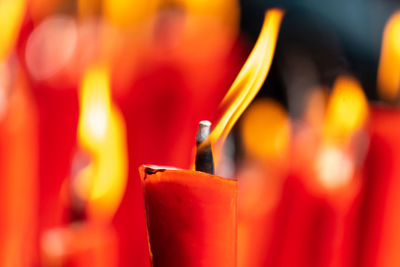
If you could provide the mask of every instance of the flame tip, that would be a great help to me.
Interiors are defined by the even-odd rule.
[[[256,43],[248,58],[228,92],[221,102],[220,107],[225,112],[207,139],[213,143],[218,142],[223,143],[229,132],[235,123],[254,98],[261,87],[268,74],[272,61],[278,36],[280,26],[284,11],[278,8],[274,8],[266,11],[263,25]]]

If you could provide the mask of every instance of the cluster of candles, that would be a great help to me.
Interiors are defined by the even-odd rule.
[[[266,79],[272,63],[284,10],[268,9],[258,40],[239,73],[233,54],[236,29],[238,7],[234,1],[226,0],[213,4],[196,1],[111,1],[77,1],[73,8],[66,1],[2,0],[0,7],[0,266],[333,266],[396,266],[400,264],[400,233],[397,209],[400,204],[400,151],[396,121],[400,117],[396,104],[400,82],[400,13],[395,13],[388,22],[383,36],[377,83],[383,103],[369,103],[358,80],[349,74],[338,76],[332,88],[310,88],[302,117],[297,120],[291,119],[279,103],[271,99],[255,98]],[[234,168],[229,156],[228,135],[236,123],[244,155]]]

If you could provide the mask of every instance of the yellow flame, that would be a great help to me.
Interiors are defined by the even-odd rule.
[[[26,0],[2,0],[0,3],[0,59],[5,58],[15,44],[22,22],[26,7]]]
[[[335,82],[332,94],[329,101],[327,109],[325,129],[325,137],[329,140],[345,140],[362,127],[368,115],[368,107],[367,100],[364,94],[361,86],[358,81],[351,77],[347,76],[340,76]]]
[[[236,79],[221,103],[220,108],[225,111],[222,117],[208,138],[207,142],[216,143],[217,138],[219,143],[223,143],[229,132],[235,123],[254,98],[261,87],[266,77],[271,65],[278,36],[279,28],[283,17],[284,11],[277,9],[267,11],[262,29],[258,39],[251,53]]]
[[[127,172],[127,158],[125,128],[123,119],[117,108],[112,105],[111,100],[109,82],[109,74],[105,67],[97,66],[89,68],[85,75],[81,86],[80,97],[80,107],[81,109],[78,126],[78,140],[81,147],[90,153],[92,161],[80,174],[77,179],[76,185],[82,188],[77,188],[84,197],[88,199],[89,213],[93,213],[100,216],[111,217],[115,212],[120,202],[125,189]]]
[[[78,127],[78,137],[84,146],[88,146],[93,149],[99,146],[103,143],[107,128],[109,124],[111,108],[110,91],[107,70],[99,67],[91,69],[87,72],[83,79],[80,95],[81,112]]]
[[[400,10],[393,15],[391,17],[387,24],[386,24],[383,36],[381,52],[379,65],[378,72],[377,82],[378,86],[379,94],[382,99],[389,100],[393,100],[397,97],[398,91],[400,84]]]
[[[288,148],[290,136],[290,125],[288,117],[284,109],[277,103],[269,99],[261,99],[254,102],[246,112],[241,125],[241,129],[244,146],[249,154],[254,157],[261,159],[279,159],[286,154]]]

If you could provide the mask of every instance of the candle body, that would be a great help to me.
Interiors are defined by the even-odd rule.
[[[281,193],[286,169],[283,170],[276,168],[276,165],[261,163],[249,163],[243,164],[237,174],[239,187],[238,192],[238,267],[255,266],[264,266],[264,258],[270,244],[271,235],[273,234],[272,227],[272,218],[275,213],[277,205],[281,197]]]
[[[398,266],[400,263],[400,256],[399,252],[400,244],[400,218],[399,214],[400,192],[400,128],[398,124],[400,120],[400,109],[387,108],[375,106],[371,108],[371,115],[369,127],[370,139],[370,143],[364,167],[364,183],[361,196],[362,204],[360,212],[359,231],[359,247],[355,259],[359,261],[357,266],[369,267],[376,266],[388,267],[386,266]]]
[[[114,229],[106,225],[98,225],[91,223],[77,223],[71,224],[64,227],[57,228],[53,228],[44,233],[41,242],[42,261],[41,266],[46,267],[60,266],[67,267],[84,267],[88,266],[95,267],[105,267],[118,266],[118,247],[116,234]]]
[[[272,218],[272,229],[268,248],[263,266],[352,266],[355,238],[355,218],[357,214],[359,187],[358,170],[345,166],[354,164],[353,158],[346,148],[338,145],[326,148],[316,139],[297,140],[293,148],[290,166],[282,188],[282,193]],[[353,170],[347,172],[337,171],[347,168]],[[310,153],[303,152],[307,146]],[[338,181],[345,181],[339,185]],[[329,174],[328,179],[324,175]],[[315,147],[310,147],[314,143]]]
[[[36,238],[35,234],[37,229],[37,143],[37,119],[36,108],[26,86],[25,77],[21,71],[17,70],[18,73],[15,84],[10,91],[10,97],[5,99],[6,103],[5,110],[2,110],[0,117],[0,266],[31,266],[35,264],[36,256]]]
[[[182,170],[171,170],[152,168],[141,166],[140,170],[143,188],[150,250],[153,266],[189,266],[236,266],[236,214],[237,182],[235,181],[199,172]]]

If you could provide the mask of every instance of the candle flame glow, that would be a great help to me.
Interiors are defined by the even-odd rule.
[[[271,65],[278,36],[279,28],[283,17],[284,11],[277,9],[273,9],[266,12],[264,23],[257,41],[251,53],[234,82],[222,101],[220,105],[221,110],[225,111],[222,117],[216,125],[209,137],[205,142],[217,143],[223,143],[229,132],[235,123],[254,98],[260,89],[267,75]]]
[[[379,94],[382,99],[392,101],[397,97],[400,84],[400,10],[392,16],[386,25],[383,36],[381,52],[377,79]]]
[[[362,88],[358,81],[351,77],[347,76],[340,76],[335,82],[333,89],[333,91],[328,103],[324,133],[326,138],[329,140],[342,141],[348,140],[351,135],[362,127],[368,115],[368,104]]]
[[[276,102],[270,99],[261,99],[254,102],[246,112],[241,125],[241,130],[243,138],[243,143],[246,150],[251,156],[259,159],[278,160],[285,156],[289,146],[290,134],[290,121],[284,109]]]
[[[80,147],[86,150],[90,155],[92,160],[90,164],[84,169],[79,174],[76,182],[77,190],[84,199],[88,199],[89,213],[94,213],[101,216],[111,217],[115,212],[122,198],[126,186],[127,166],[127,158],[125,128],[124,122],[120,113],[117,108],[112,105],[110,93],[109,80],[109,75],[107,69],[103,67],[91,67],[87,72],[84,77],[81,88],[80,97],[80,107],[81,109],[78,126],[78,139]]]
[[[26,7],[26,0],[4,0],[0,2],[0,59],[2,59],[7,56],[7,55],[13,47],[18,35],[23,19]]]

